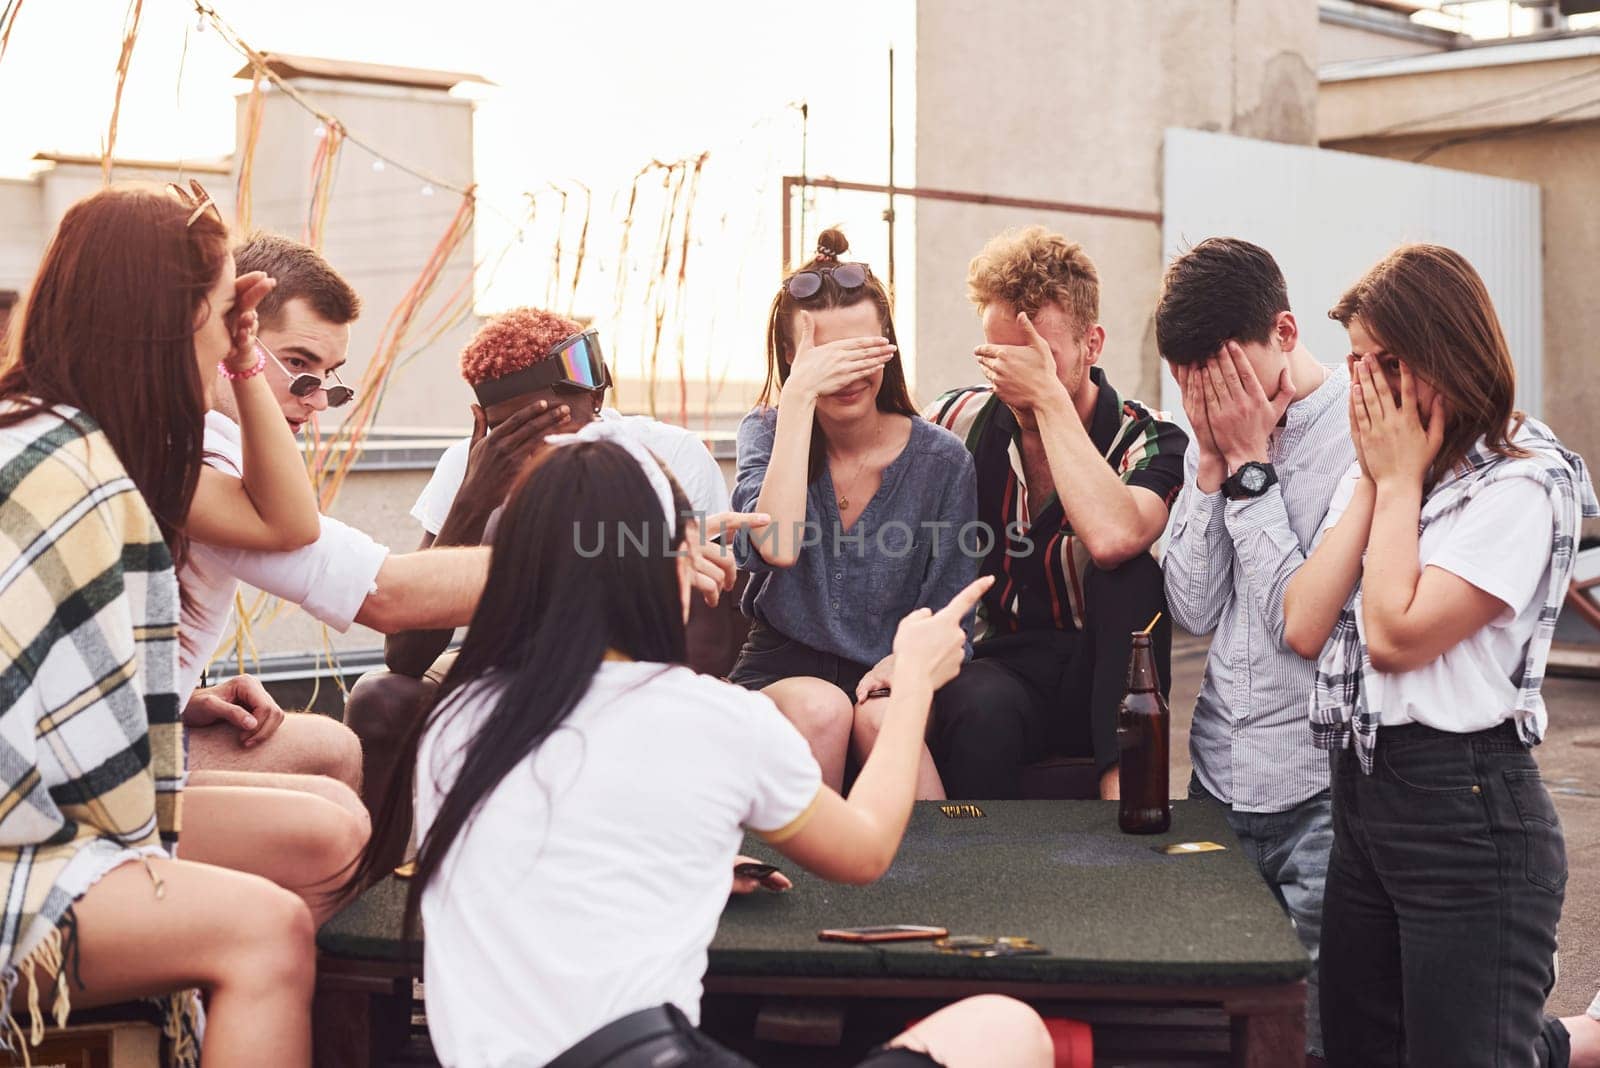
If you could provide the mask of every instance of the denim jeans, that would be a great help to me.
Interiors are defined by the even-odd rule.
[[[1320,1021],[1318,970],[1319,946],[1321,941],[1324,888],[1333,835],[1330,791],[1324,790],[1286,811],[1273,813],[1238,812],[1207,792],[1197,775],[1191,774],[1187,797],[1224,806],[1228,824],[1240,840],[1246,858],[1256,867],[1290,919],[1313,964],[1307,986],[1307,1052],[1321,1057],[1324,1049]]]
[[[1363,774],[1353,750],[1332,753],[1334,843],[1327,882],[1321,971],[1323,1028],[1329,1065],[1353,1068],[1532,1066],[1544,1021],[1543,1006],[1554,981],[1555,938],[1568,873],[1560,823],[1531,753],[1508,724],[1475,734],[1451,734],[1416,725],[1379,728],[1373,774]]]

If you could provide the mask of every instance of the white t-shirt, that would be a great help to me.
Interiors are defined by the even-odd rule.
[[[1514,716],[1521,682],[1517,679],[1541,609],[1549,578],[1551,535],[1555,517],[1547,492],[1532,479],[1508,478],[1484,487],[1460,511],[1427,524],[1419,543],[1421,567],[1440,567],[1499,599],[1506,607],[1493,621],[1425,666],[1397,674],[1377,674],[1368,702],[1380,712],[1380,727],[1419,723],[1446,732],[1467,733],[1489,729]],[[1359,463],[1339,482],[1317,540],[1336,524],[1347,509],[1360,478]]]
[[[222,548],[193,541],[179,579],[190,603],[182,610],[181,625],[187,641],[180,643],[179,693],[182,700],[192,693],[230,622],[237,588],[241,581],[303,608],[315,618],[343,633],[348,629],[368,595],[376,589],[376,576],[390,551],[369,536],[325,515],[321,517],[321,536],[312,544],[286,553]],[[237,477],[242,471],[243,460],[239,426],[218,411],[207,412],[204,445],[209,466]]]
[[[694,510],[709,515],[730,510],[730,495],[725,476],[699,436],[690,430],[643,416],[625,416],[612,408],[603,408],[600,417],[607,421],[620,421],[636,434],[637,440],[657,456],[680,485]],[[429,534],[438,535],[465,476],[471,439],[465,439],[448,447],[441,456],[434,473],[409,513],[419,521]]]
[[[670,1001],[697,1022],[708,948],[731,890],[732,863],[747,827],[780,841],[801,829],[820,793],[820,770],[804,739],[767,698],[680,667],[608,660],[562,727],[488,796],[423,896],[422,914],[429,941],[425,965],[430,1030],[442,1063],[457,1068],[544,1064],[588,1033],[626,1014]],[[461,748],[498,698],[495,686],[475,686],[424,736],[418,753],[417,834],[426,835],[460,766]]]

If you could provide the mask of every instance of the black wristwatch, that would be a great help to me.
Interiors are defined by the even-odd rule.
[[[1224,481],[1221,488],[1225,497],[1230,500],[1253,499],[1262,496],[1270,487],[1278,482],[1275,470],[1271,464],[1251,461],[1243,465]]]

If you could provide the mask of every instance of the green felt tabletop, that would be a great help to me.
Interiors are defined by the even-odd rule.
[[[1080,801],[981,802],[982,818],[948,818],[937,803],[918,803],[892,869],[872,887],[837,886],[785,864],[795,889],[783,894],[761,893],[731,900],[710,951],[711,974],[825,977],[981,978],[1043,982],[1245,986],[1287,982],[1304,977],[1311,966],[1288,920],[1256,870],[1247,862],[1217,805],[1174,801],[1172,829],[1161,835],[1125,835],[1116,827],[1116,803]],[[1045,956],[976,959],[937,952],[927,942],[860,945],[818,942],[816,932],[824,928],[916,923],[947,927],[952,935],[1025,936],[1051,951]],[[1224,850],[1167,857],[1151,847],[1190,841],[1212,841],[1228,847]],[[744,847],[750,855],[781,864],[775,851],[751,837]]]
[[[1172,830],[1162,835],[1127,836],[1118,830],[1114,802],[981,802],[982,818],[947,818],[938,803],[918,803],[894,866],[878,883],[863,888],[834,885],[803,872],[752,837],[744,851],[782,864],[796,885],[787,894],[760,893],[731,900],[710,951],[709,972],[716,975],[1020,980],[1037,982],[1249,986],[1289,982],[1306,976],[1310,964],[1289,923],[1214,804],[1174,801]],[[420,961],[421,942],[398,937],[406,884],[391,877],[324,925],[318,945],[332,956],[381,961]],[[956,935],[1025,936],[1051,951],[1045,956],[977,959],[939,953],[925,943],[854,945],[818,942],[816,932],[823,928],[884,924],[940,924]],[[1167,857],[1151,847],[1187,841],[1214,841],[1226,850]]]

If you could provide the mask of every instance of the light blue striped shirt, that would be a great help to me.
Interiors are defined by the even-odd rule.
[[[1268,446],[1278,483],[1259,498],[1229,502],[1220,493],[1202,494],[1195,483],[1199,452],[1192,441],[1186,454],[1187,481],[1173,510],[1174,519],[1164,559],[1165,589],[1173,621],[1196,635],[1214,631],[1190,736],[1191,762],[1207,791],[1243,812],[1284,812],[1329,786],[1328,755],[1313,746],[1308,715],[1315,665],[1297,656],[1284,642],[1283,597],[1288,583],[1307,557],[1339,480],[1356,458],[1348,426],[1349,373],[1340,366],[1315,392],[1288,407],[1284,424]]]

